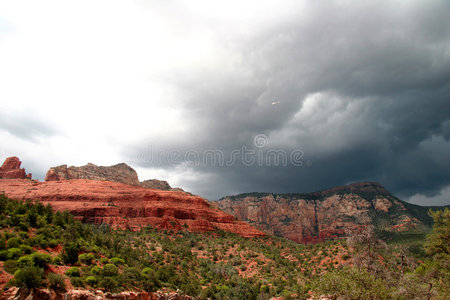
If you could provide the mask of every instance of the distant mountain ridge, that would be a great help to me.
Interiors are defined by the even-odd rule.
[[[321,191],[309,193],[289,193],[285,194],[267,193],[248,193],[225,197],[216,202],[218,207],[230,214],[235,216],[238,220],[245,221],[261,230],[302,243],[317,242],[327,239],[348,236],[350,232],[362,230],[366,225],[374,225],[377,229],[390,232],[413,231],[426,231],[432,224],[432,219],[428,214],[429,207],[425,207],[412,204],[403,201],[394,196],[380,184],[375,182],[360,182],[342,186],[335,187]]]

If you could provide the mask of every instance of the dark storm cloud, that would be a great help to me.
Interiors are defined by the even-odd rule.
[[[450,15],[450,1],[370,2],[366,1],[350,5],[328,2],[309,3],[288,19],[280,20],[247,40],[238,35],[223,42],[223,46],[238,59],[232,61],[233,69],[191,72],[184,74],[182,69],[171,81],[183,98],[179,103],[196,128],[181,139],[172,138],[152,144],[161,151],[177,149],[183,154],[192,149],[201,153],[207,149],[221,149],[227,158],[233,149],[240,149],[244,146],[253,147],[253,138],[259,134],[267,135],[269,143],[263,150],[282,149],[287,153],[300,148],[305,154],[303,158],[312,162],[312,166],[247,166],[240,162],[227,166],[200,165],[191,167],[196,173],[205,175],[201,181],[185,181],[192,191],[213,199],[227,194],[252,191],[305,192],[356,181],[368,180],[379,181],[397,195],[407,197],[419,193],[432,196],[450,184]],[[134,153],[127,152],[140,166],[171,168],[180,164],[162,163],[156,166]],[[151,140],[135,147],[142,154]]]

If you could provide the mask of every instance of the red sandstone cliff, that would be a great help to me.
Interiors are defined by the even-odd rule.
[[[429,221],[426,213],[427,209],[406,203],[396,198],[380,185],[376,183],[363,182],[334,188],[318,192],[306,194],[275,194],[261,193],[243,194],[235,196],[226,197],[216,202],[222,210],[235,216],[241,221],[245,221],[261,230],[285,237],[297,242],[315,242],[345,236],[354,231],[360,230],[368,224],[375,225],[378,229],[390,231],[407,230],[415,230]]]
[[[115,228],[138,230],[149,225],[161,229],[181,230],[185,228],[192,232],[202,232],[213,231],[218,229],[238,234],[244,237],[264,236],[265,234],[247,223],[236,221],[234,217],[219,210],[211,208],[207,201],[197,196],[192,196],[182,192],[156,190],[114,182],[82,179],[41,182],[17,179],[1,179],[0,184],[0,192],[13,199],[28,199],[39,200],[45,204],[50,203],[57,211],[68,210],[83,222],[98,224],[106,223]]]
[[[6,178],[13,179],[18,178],[23,179],[27,178],[31,179],[32,175],[30,174],[26,174],[25,169],[21,168],[20,169],[21,163],[21,162],[18,157],[10,157],[5,160],[3,164],[0,168],[0,178]]]

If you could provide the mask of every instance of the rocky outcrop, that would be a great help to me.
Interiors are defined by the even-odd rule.
[[[150,179],[152,180],[145,180],[140,183],[141,186],[144,187],[152,189],[167,190],[173,191],[186,192],[182,189],[177,187],[176,188],[172,188],[167,181],[155,179]]]
[[[327,239],[343,237],[353,232],[362,230],[366,225],[374,225],[379,229],[389,231],[399,231],[414,230],[420,227],[429,225],[431,221],[427,214],[427,208],[409,204],[398,199],[391,194],[378,183],[364,182],[347,185],[309,194],[280,194],[256,193],[225,197],[217,202],[218,207],[226,212],[236,216],[238,220],[245,221],[261,230],[302,243],[317,242]]]
[[[0,180],[0,192],[13,199],[28,199],[39,200],[45,204],[49,203],[58,211],[68,210],[83,222],[98,224],[108,224],[115,228],[138,230],[150,226],[161,229],[176,230],[187,230],[193,232],[203,232],[221,230],[238,234],[244,237],[262,236],[266,235],[249,224],[236,220],[233,216],[211,207],[205,199],[180,192],[158,190],[108,181],[77,179],[41,182],[15,179],[17,180]]]
[[[50,168],[47,172],[45,179],[45,181],[57,181],[75,179],[83,179],[111,181],[153,189],[179,191],[184,192],[184,190],[180,188],[172,188],[167,181],[155,179],[147,180],[140,182],[139,181],[137,172],[131,167],[124,163],[120,163],[112,166],[98,166],[89,162],[87,165],[78,167],[74,166],[61,165],[59,166]]]
[[[0,168],[0,178],[11,179],[23,179],[27,178],[31,179],[32,176],[30,172],[30,174],[26,174],[25,169],[21,168],[20,169],[21,163],[21,162],[18,157],[13,156],[15,157],[10,157],[5,160],[3,164]]]
[[[46,175],[45,181],[55,181],[75,179],[80,179],[101,180],[118,182],[131,185],[140,185],[140,183],[136,171],[125,163],[121,163],[111,166],[98,166],[89,162],[87,165],[79,167],[63,165],[50,168]]]
[[[150,179],[152,180],[146,180],[141,182],[140,185],[147,188],[163,190],[171,190],[172,188],[167,181],[155,179]]]

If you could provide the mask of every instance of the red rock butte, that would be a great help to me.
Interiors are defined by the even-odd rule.
[[[212,208],[205,199],[198,196],[192,196],[182,192],[157,190],[115,182],[81,179],[42,182],[20,179],[0,179],[0,192],[13,199],[26,200],[24,199],[38,200],[45,204],[51,204],[54,209],[58,211],[69,210],[75,217],[83,222],[98,224],[105,223],[117,229],[139,230],[149,225],[158,229],[181,230],[185,228],[191,232],[204,232],[222,230],[240,235],[244,237],[251,237],[266,236],[263,232],[244,222],[238,221],[232,216],[220,210]]]
[[[24,179],[26,178],[31,179],[32,175],[30,174],[26,174],[25,169],[21,168],[20,169],[21,163],[21,162],[18,157],[13,156],[15,157],[8,157],[0,168],[0,178],[16,179]]]

